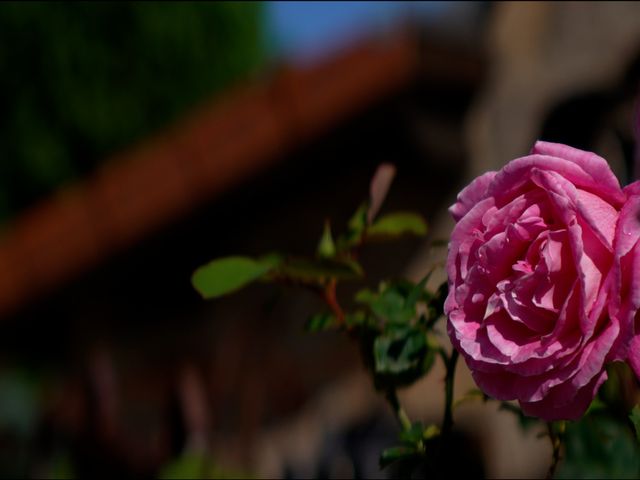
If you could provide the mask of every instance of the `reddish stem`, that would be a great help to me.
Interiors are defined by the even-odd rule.
[[[325,287],[324,292],[324,298],[326,302],[336,317],[339,325],[343,327],[345,320],[345,316],[344,312],[338,302],[336,294],[336,279],[333,277]]]

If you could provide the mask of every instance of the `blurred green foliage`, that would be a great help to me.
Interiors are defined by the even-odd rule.
[[[32,372],[20,369],[3,369],[0,373],[0,478],[14,478],[25,477],[30,459],[30,448],[33,444],[33,439],[37,429],[42,410],[42,378]]]
[[[337,285],[348,280],[366,280],[364,268],[359,262],[360,248],[371,241],[390,241],[406,235],[423,236],[427,234],[427,223],[421,215],[413,212],[393,212],[377,217],[395,175],[395,166],[384,164],[378,167],[370,183],[369,198],[360,205],[347,223],[346,231],[334,238],[330,222],[326,220],[313,257],[294,257],[283,254],[273,254],[257,259],[237,256],[218,258],[197,269],[192,277],[192,285],[205,298],[215,298],[235,292],[240,288],[258,280],[306,287],[324,299],[326,310],[310,316],[305,325],[308,332],[340,330],[359,343],[365,367],[370,371],[376,390],[384,393],[402,428],[398,437],[399,444],[385,449],[380,458],[381,469],[395,462],[405,462],[407,471],[412,471],[414,463],[440,453],[427,452],[426,445],[440,442],[441,437],[448,441],[450,432],[453,372],[457,354],[448,354],[439,344],[433,326],[443,315],[443,304],[448,292],[446,282],[435,291],[427,290],[426,284],[433,270],[417,283],[407,280],[391,280],[380,282],[377,289],[364,288],[355,293],[356,310],[343,310],[337,294]],[[429,372],[438,354],[442,357],[447,369],[445,417],[442,430],[436,425],[425,426],[420,422],[412,422],[401,407],[396,389],[410,385]],[[440,452],[440,446],[433,451]]]
[[[0,2],[0,178],[0,222],[66,181],[86,174],[107,156],[174,120],[181,113],[202,99],[255,71],[263,62],[262,35],[262,5],[256,2],[67,2]]]
[[[205,453],[195,452],[185,452],[183,455],[173,460],[161,468],[158,474],[158,478],[162,480],[167,479],[234,479],[241,478],[248,479],[253,477],[246,472],[242,472],[224,469],[215,463],[214,459]]]
[[[565,458],[561,462],[554,478],[562,479],[568,478],[596,478],[605,479],[638,478],[640,471],[640,449],[628,426],[607,415],[586,416],[578,422],[572,422],[568,424],[564,442],[566,446]]]

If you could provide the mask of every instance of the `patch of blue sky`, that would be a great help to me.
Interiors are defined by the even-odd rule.
[[[415,22],[426,22],[435,21],[451,7],[451,3],[443,1],[427,2],[395,1],[346,1],[342,2],[320,1],[299,2],[295,1],[270,1],[265,3],[266,17],[266,41],[268,50],[271,57],[284,57],[296,63],[311,61],[330,53],[344,45],[370,32],[389,29],[408,18]]]

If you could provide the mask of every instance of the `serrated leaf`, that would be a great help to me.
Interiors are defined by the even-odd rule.
[[[320,258],[333,258],[336,254],[336,247],[333,239],[329,222],[327,221],[324,226],[323,233],[319,242],[317,249],[317,253]]]
[[[318,313],[311,316],[308,320],[305,326],[305,330],[309,332],[317,332],[326,330],[337,327],[338,323],[337,319],[334,314],[328,313]]]
[[[383,469],[395,462],[400,460],[410,458],[416,454],[415,448],[407,446],[396,446],[394,447],[388,448],[383,451],[380,457],[379,464],[381,469]]]
[[[367,230],[367,238],[384,237],[390,237],[395,238],[407,234],[422,236],[426,235],[427,231],[427,226],[426,222],[422,216],[418,214],[410,212],[397,212],[382,216],[375,221]]]
[[[421,366],[427,352],[427,347],[426,336],[424,332],[418,329],[408,328],[395,328],[387,331],[376,338],[373,345],[376,374],[384,374],[399,375],[404,374]]]
[[[371,224],[379,211],[387,195],[396,173],[396,169],[394,165],[387,163],[379,165],[370,183],[370,205],[367,212],[367,223]]]
[[[405,297],[395,289],[390,288],[381,293],[376,302],[371,305],[372,310],[378,315],[392,322],[401,323],[407,323],[415,314],[415,309],[406,308],[405,301]]]
[[[630,419],[633,424],[636,434],[637,439],[640,443],[640,405],[635,405],[637,406],[634,406],[629,416]]]
[[[355,300],[360,303],[368,306],[375,315],[382,319],[392,323],[403,324],[407,323],[416,316],[416,304],[414,297],[414,286],[409,282],[398,282],[390,285],[381,284],[380,288],[380,292],[376,293],[368,289],[361,290],[355,295]]]
[[[222,296],[233,292],[259,279],[276,267],[281,261],[281,257],[272,255],[261,259],[253,259],[248,257],[234,256],[217,259],[197,269],[192,276],[192,285],[203,297],[208,299]]]

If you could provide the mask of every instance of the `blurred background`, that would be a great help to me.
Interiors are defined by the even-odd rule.
[[[453,224],[445,209],[470,178],[528,152],[536,138],[563,142],[604,155],[624,184],[634,177],[633,113],[640,79],[640,4],[622,2],[264,2],[91,2],[0,2],[0,477],[330,477],[389,478],[395,471],[378,469],[378,454],[395,440],[397,429],[383,399],[375,393],[352,343],[337,334],[306,335],[302,326],[320,304],[310,293],[260,284],[218,301],[203,301],[189,284],[194,269],[217,256],[282,251],[311,254],[327,217],[339,229],[368,192],[369,179],[380,162],[393,162],[399,171],[384,208],[419,210],[431,223],[428,238],[367,247],[362,256],[369,286],[386,277],[420,278],[447,253],[431,243],[447,239]],[[550,460],[548,441],[520,428],[516,418],[488,403],[457,410],[462,474],[506,478],[544,476]],[[412,416],[429,420],[441,418],[443,370],[437,368],[425,379],[400,394]],[[622,476],[639,468],[636,447],[621,440],[615,465],[589,464],[592,472]],[[638,401],[634,379],[620,373],[630,405]],[[460,394],[474,386],[462,364],[455,387]],[[445,280],[442,271],[432,285]]]

